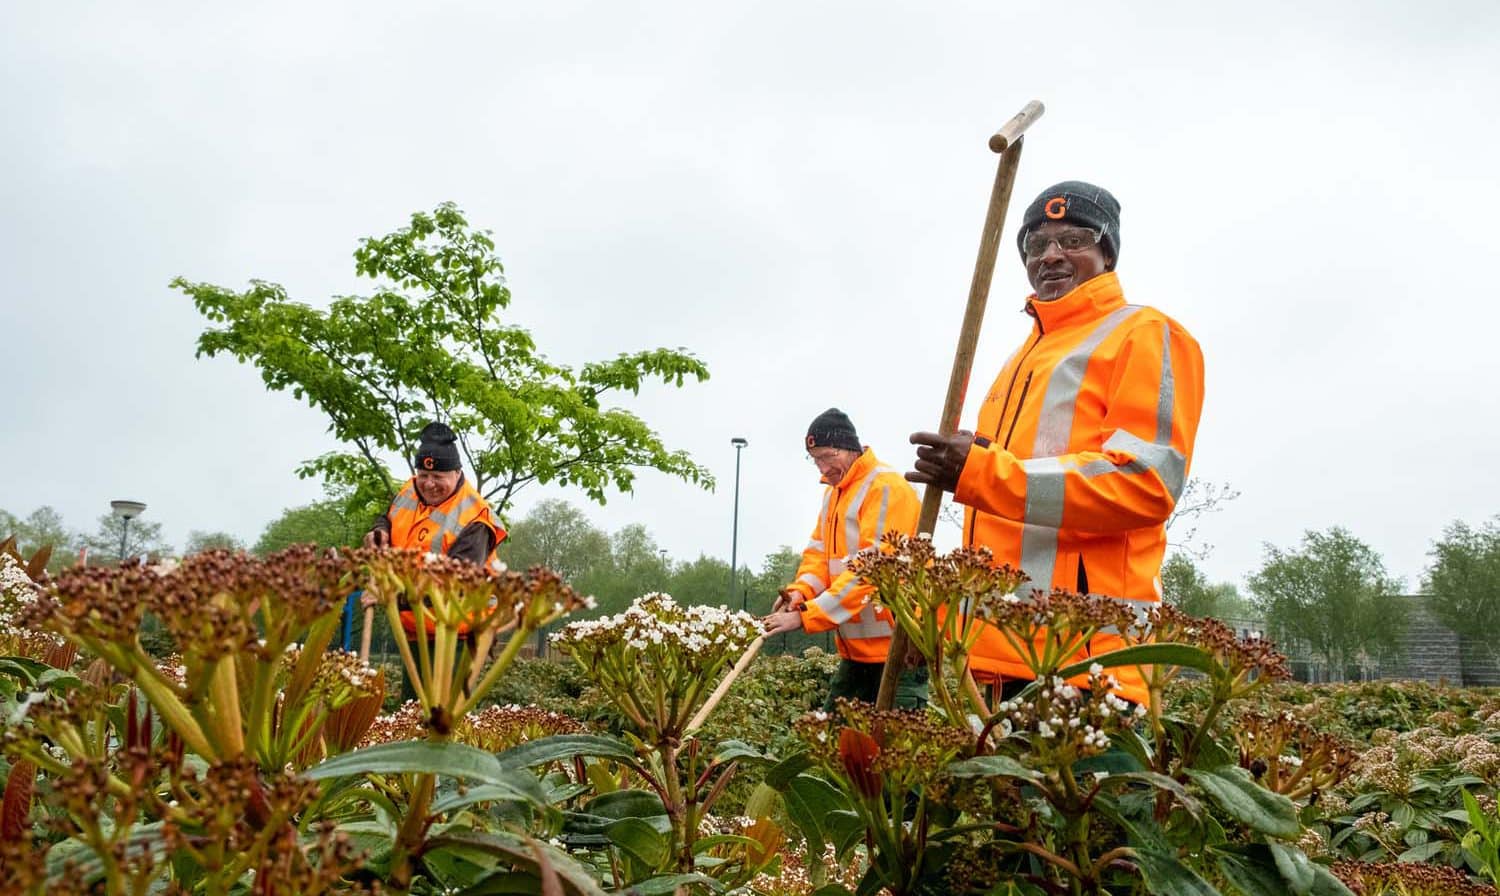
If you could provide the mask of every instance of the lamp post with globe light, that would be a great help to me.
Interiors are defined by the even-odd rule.
[[[120,543],[119,560],[123,563],[126,557],[128,530],[130,520],[142,514],[146,508],[146,503],[130,500],[113,500],[110,504],[114,514],[122,519],[122,531]]]

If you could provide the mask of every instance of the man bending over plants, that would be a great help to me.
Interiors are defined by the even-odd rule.
[[[869,447],[862,446],[849,416],[832,407],[813,420],[804,439],[807,452],[826,486],[821,510],[797,571],[797,579],[782,590],[773,612],[762,619],[767,635],[800,630],[815,633],[833,630],[841,661],[834,675],[824,709],[831,711],[839,697],[875,702],[894,626],[889,610],[871,603],[872,587],[846,568],[852,555],[877,545],[888,530],[911,535],[916,527],[921,506],[915,492],[898,471],[880,462]],[[920,666],[903,672],[896,703],[903,708],[919,708],[927,702],[927,669]]]
[[[364,539],[364,546],[422,550],[467,561],[480,566],[498,567],[495,549],[506,536],[485,499],[463,476],[456,434],[444,423],[432,422],[423,428],[413,465],[414,475],[401,487],[386,514],[379,518]],[[403,605],[399,616],[408,642],[415,645],[418,624],[411,609]],[[403,699],[414,699],[415,691],[403,679]],[[433,627],[428,621],[429,639]],[[366,605],[374,600],[367,594]]]

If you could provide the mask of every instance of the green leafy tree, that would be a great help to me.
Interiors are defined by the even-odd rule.
[[[324,485],[325,498],[319,501],[285,510],[282,515],[268,524],[252,550],[256,554],[265,555],[299,543],[312,543],[325,547],[357,546],[375,521],[388,507],[389,495],[376,495],[355,488]]]
[[[641,524],[630,524],[616,531],[610,538],[610,561],[606,569],[600,570],[592,577],[591,594],[597,598],[600,612],[612,614],[622,611],[635,599],[646,593],[667,590],[671,566],[647,528]]]
[[[246,547],[237,537],[225,532],[210,532],[198,530],[191,530],[183,549],[183,555],[189,555],[212,549],[222,549],[230,551],[243,551]]]
[[[499,550],[499,558],[512,568],[523,569],[538,565],[554,569],[578,589],[586,592],[595,575],[607,569],[610,562],[610,538],[604,531],[593,525],[578,508],[561,499],[550,499],[541,502],[511,528],[510,534]]]
[[[313,543],[323,546],[353,546],[360,541],[369,523],[361,526],[347,518],[340,503],[334,500],[324,500],[285,510],[282,515],[268,524],[253,548],[254,553],[261,555],[272,553],[297,543]]]
[[[1166,601],[1193,616],[1222,619],[1242,619],[1254,613],[1254,607],[1238,594],[1238,589],[1231,583],[1211,583],[1189,555],[1183,552],[1173,552],[1163,565],[1161,575],[1163,594]]]
[[[668,592],[682,605],[724,605],[730,570],[728,563],[722,559],[701,554],[694,560],[674,564]],[[729,605],[731,609],[739,609],[739,600]]]
[[[1429,553],[1432,562],[1424,573],[1422,589],[1427,596],[1428,607],[1440,621],[1461,636],[1494,649],[1493,639],[1500,622],[1500,515],[1476,529],[1461,521],[1456,521],[1445,528],[1442,539],[1435,543]]]
[[[1298,549],[1283,550],[1267,544],[1263,567],[1249,579],[1250,588],[1275,640],[1305,646],[1313,655],[1338,672],[1395,654],[1406,623],[1406,603],[1399,599],[1401,583],[1387,574],[1378,553],[1344,529],[1335,527],[1323,532],[1307,531]]]
[[[127,529],[123,518],[110,512],[99,517],[98,528],[94,534],[84,537],[83,542],[88,548],[90,565],[119,563],[121,559],[122,532],[125,537],[124,557],[159,556],[170,553],[170,547],[161,534],[162,523],[137,517],[130,520]]]
[[[50,506],[41,506],[22,519],[0,509],[0,540],[12,534],[16,536],[18,549],[29,557],[42,547],[50,545],[54,549],[47,564],[48,571],[55,572],[75,562],[75,552],[81,541],[81,537],[66,526],[60,513]]]
[[[573,368],[547,361],[527,330],[500,319],[512,300],[489,232],[472,228],[452,203],[412,215],[410,225],[385,236],[364,239],[354,254],[356,273],[377,282],[373,295],[336,297],[325,311],[291,300],[281,286],[257,279],[244,291],[177,278],[171,284],[191,297],[198,310],[215,325],[199,335],[198,356],[228,355],[257,366],[268,389],[290,392],[327,416],[333,435],[350,449],[305,461],[298,472],[390,497],[391,481],[382,456],[399,455],[408,466],[422,425],[437,417],[454,428],[478,489],[502,516],[520,489],[534,482],[573,486],[602,504],[609,488],[630,492],[639,468],[653,468],[707,488],[713,484],[710,474],[681,451],[670,451],[638,416],[603,402],[614,393],[638,391],[649,380],[678,386],[708,378],[707,366],[684,351],[652,348]]]

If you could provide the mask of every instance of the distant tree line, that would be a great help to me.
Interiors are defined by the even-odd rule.
[[[1307,533],[1295,547],[1265,546],[1262,565],[1246,579],[1247,595],[1230,582],[1210,582],[1197,564],[1198,550],[1174,550],[1161,571],[1164,598],[1192,615],[1261,625],[1267,637],[1345,676],[1396,660],[1408,620],[1402,582],[1387,572],[1377,551],[1340,526]],[[640,594],[661,590],[688,604],[726,605],[760,615],[768,611],[780,589],[794,578],[799,554],[786,545],[764,556],[756,569],[743,565],[735,577],[736,593],[730,594],[730,566],[719,557],[671,558],[644,524],[630,524],[610,533],[594,525],[579,508],[562,500],[546,500],[512,523],[498,556],[517,569],[540,564],[555,569],[579,590],[596,598],[598,615],[618,613]],[[1420,587],[1432,616],[1460,636],[1489,646],[1500,627],[1500,515],[1478,526],[1455,520],[1432,545]],[[303,541],[328,546],[356,546],[379,510],[348,487],[309,504],[289,508],[269,523],[249,550],[266,554]],[[118,563],[123,521],[111,514],[102,515],[91,533],[71,530],[55,509],[43,506],[21,517],[0,508],[0,538],[14,533],[23,552],[53,544],[52,571],[75,562],[84,549],[90,563]],[[226,532],[193,531],[178,551],[163,539],[159,521],[137,518],[130,521],[125,556],[173,556],[219,546],[237,551],[248,547]],[[827,636],[794,635],[777,639],[770,648],[792,652],[811,646],[832,647]]]

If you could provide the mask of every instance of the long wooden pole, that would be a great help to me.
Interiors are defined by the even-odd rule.
[[[1032,100],[989,139],[989,148],[1000,154],[957,346],[938,432],[943,435],[953,434],[958,428],[997,257],[1000,238],[1020,159],[1024,131],[1044,113],[1042,102]],[[910,642],[898,625],[893,634],[877,700],[879,709],[889,709],[893,706],[901,672],[905,666]],[[931,484],[925,487],[917,529],[920,534],[932,535],[938,518],[943,491]]]
[[[683,730],[684,734],[692,733],[701,726],[726,694],[733,683],[748,667],[765,642],[766,637],[763,633],[751,642],[733,667],[728,672],[698,711],[687,724]]]

